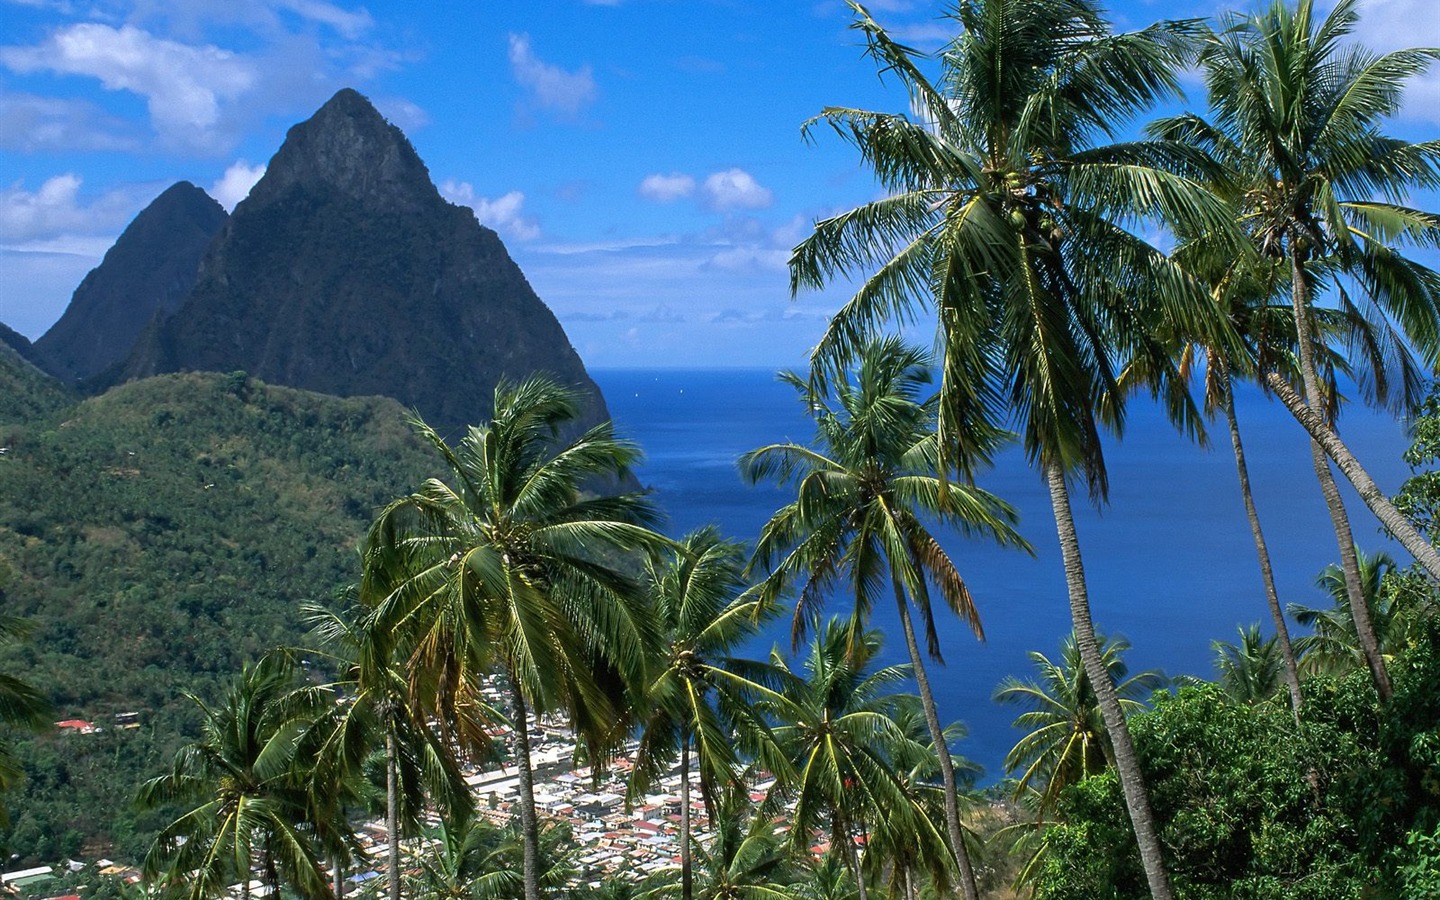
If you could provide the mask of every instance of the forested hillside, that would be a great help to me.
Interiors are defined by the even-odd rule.
[[[5,841],[11,852],[50,856],[79,850],[80,835],[101,841],[130,834],[132,791],[172,753],[192,711],[182,692],[210,693],[219,682],[266,649],[294,643],[302,630],[296,607],[304,600],[326,599],[355,576],[355,546],[377,507],[417,484],[424,452],[398,403],[384,398],[343,399],[269,386],[237,373],[173,375],[132,383],[72,407],[57,408],[58,389],[43,383],[0,395],[31,411],[25,422],[5,426],[5,454],[0,457],[0,588],[6,613],[27,617],[36,627],[34,638],[0,658],[0,670],[18,673],[52,693],[59,718],[89,721],[103,730],[93,735],[58,729],[20,748],[32,779],[9,800],[14,821]],[[115,714],[137,712],[139,728],[119,729]]]

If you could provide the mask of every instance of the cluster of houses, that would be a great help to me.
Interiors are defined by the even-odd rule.
[[[595,882],[618,875],[637,879],[679,865],[679,838],[681,815],[681,788],[678,770],[661,778],[651,793],[627,803],[626,792],[635,749],[633,745],[597,776],[589,767],[573,767],[574,736],[562,724],[542,721],[533,723],[530,730],[535,803],[542,818],[568,823],[575,844],[573,861],[582,882]],[[470,766],[464,775],[480,814],[498,826],[509,823],[519,801],[519,775],[515,765],[498,764],[482,768]],[[388,833],[383,819],[368,822],[360,829],[361,843],[366,852],[367,868],[347,876],[350,897],[366,897],[383,893]],[[5,875],[0,897],[7,889],[28,888],[27,896],[44,896],[35,890],[60,874],[48,866]],[[690,792],[692,828],[703,834],[707,817],[696,774],[692,771]],[[105,861],[107,874],[132,882],[138,880],[138,871]],[[60,728],[86,734],[101,730],[92,723],[76,720],[57,723]],[[426,851],[426,841],[403,844],[402,853],[411,858]],[[251,884],[247,896],[262,899],[269,891],[257,881]],[[753,799],[762,798],[770,783],[752,785]],[[509,741],[508,729],[495,729],[492,738]],[[133,714],[127,714],[117,727],[133,727]],[[241,886],[236,884],[230,896],[241,897]]]

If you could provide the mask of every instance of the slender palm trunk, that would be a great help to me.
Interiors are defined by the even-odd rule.
[[[398,751],[394,729],[387,727],[385,744],[386,752],[386,817],[388,860],[389,894],[390,900],[401,900],[400,847],[398,803]]]
[[[1302,699],[1297,663],[1291,639],[1275,585],[1270,557],[1253,497],[1244,450],[1234,405],[1233,386],[1229,371],[1222,360],[1218,360],[1221,403],[1228,423],[1241,491],[1256,550],[1267,602],[1285,665],[1285,677],[1295,721],[1299,724]]]
[[[519,801],[523,851],[523,879],[525,900],[539,900],[539,847],[537,813],[535,805],[527,719],[528,710],[516,678],[512,675],[510,679],[514,725],[514,749],[519,779]]]
[[[1348,516],[1328,462],[1318,444],[1311,440],[1312,460],[1332,521],[1340,554],[1341,566],[1349,609],[1356,628],[1357,641],[1370,671],[1380,701],[1388,701],[1393,692],[1380,648],[1359,568],[1358,557]]]
[[[922,655],[918,646],[905,592],[899,582],[895,580],[894,585],[897,607],[927,723],[941,770],[947,828],[952,850],[959,865],[962,887],[966,900],[978,900],[979,896],[973,868],[964,839],[958,806],[958,794],[952,761],[939,718]]]
[[[682,877],[682,900],[692,900],[693,892],[693,878],[691,858],[690,758],[689,734],[686,730],[682,735],[680,769],[680,793],[681,809],[680,854]]]
[[[332,892],[336,900],[343,900],[344,892],[343,868],[338,854],[331,856]]]
[[[832,839],[840,841],[842,854],[855,882],[857,891],[857,900],[868,900],[868,894],[863,875],[861,871],[858,853],[846,819],[842,813],[836,822],[836,826],[832,831]]]
[[[1311,449],[1314,466],[1334,525],[1346,582],[1348,599],[1360,646],[1365,655],[1378,694],[1382,702],[1388,700],[1392,691],[1360,580],[1353,538],[1344,506],[1320,442],[1312,437]],[[1292,246],[1290,255],[1292,271],[1292,305],[1297,327],[1297,340],[1306,404],[1313,414],[1322,396],[1314,356],[1314,329],[1310,318],[1308,277],[1299,248]],[[1430,554],[1434,555],[1434,547],[1429,547]]]
[[[1088,677],[1095,692],[1115,756],[1115,766],[1136,838],[1142,864],[1153,900],[1174,900],[1144,779],[1113,680],[1103,662],[1095,636],[1081,556],[1064,472],[1053,462],[1046,462],[1044,471],[1051,497],[1062,554],[1076,642]]]
[[[1440,581],[1440,553],[1393,504],[1334,430],[1328,426],[1320,415],[1310,408],[1283,376],[1272,372],[1266,376],[1266,384],[1344,474],[1362,500],[1380,522],[1422,566],[1434,578]]]

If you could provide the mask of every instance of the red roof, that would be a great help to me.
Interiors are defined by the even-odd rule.
[[[71,719],[54,723],[59,728],[84,729],[90,729],[94,727],[93,723],[77,719]]]

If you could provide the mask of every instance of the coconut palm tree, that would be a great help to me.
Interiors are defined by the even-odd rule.
[[[1440,355],[1440,276],[1400,254],[1402,248],[1440,243],[1440,217],[1404,205],[1412,189],[1440,184],[1440,144],[1413,144],[1384,135],[1380,128],[1400,107],[1406,82],[1424,71],[1437,54],[1432,50],[1406,50],[1380,55],[1344,42],[1357,20],[1357,2],[1341,0],[1327,17],[1317,20],[1312,0],[1274,0],[1253,16],[1227,15],[1223,30],[1207,39],[1201,59],[1210,95],[1211,120],[1189,115],[1168,123],[1167,136],[1186,140],[1209,151],[1229,169],[1237,193],[1245,197],[1243,224],[1262,255],[1288,268],[1302,389],[1298,393],[1280,371],[1265,372],[1266,383],[1313,436],[1312,461],[1330,509],[1349,586],[1348,599],[1378,694],[1384,699],[1391,691],[1361,596],[1349,525],[1325,456],[1333,458],[1369,506],[1433,577],[1440,577],[1440,555],[1392,506],[1331,427],[1316,361],[1315,297],[1329,285],[1342,304],[1360,306],[1403,332],[1433,367]]]
[[[927,79],[915,52],[897,43],[857,4],[857,23],[883,72],[899,78],[918,116],[832,107],[818,117],[854,145],[890,195],[819,223],[791,256],[792,288],[822,287],[837,276],[858,277],[862,286],[833,319],[812,358],[820,378],[832,377],[883,322],[932,312],[942,353],[939,426],[943,453],[964,472],[976,418],[1013,420],[1028,458],[1045,477],[1056,519],[1077,642],[1115,747],[1118,772],[1151,893],[1162,900],[1172,897],[1147,793],[1120,705],[1097,646],[1070,499],[1070,481],[1082,477],[1098,501],[1108,489],[1100,431],[1124,422],[1124,399],[1116,384],[1116,367],[1140,353],[1153,355],[1161,372],[1167,357],[1154,341],[1158,321],[1177,333],[1218,341],[1219,323],[1202,289],[1133,229],[1147,218],[1165,219],[1187,234],[1233,229],[1224,205],[1187,174],[1208,170],[1200,154],[1179,142],[1148,140],[1106,144],[1133,117],[1178,90],[1174,74],[1189,54],[1197,23],[1161,23],[1133,33],[1114,33],[1095,0],[967,0],[949,14],[960,35],[943,51],[939,81]],[[1172,391],[1186,426],[1198,427],[1197,415]]]
[[[854,381],[834,381],[826,391],[791,373],[786,376],[816,421],[816,440],[811,446],[789,443],[764,446],[741,457],[741,470],[752,483],[767,478],[796,483],[798,498],[778,511],[762,529],[750,568],[770,572],[757,587],[763,605],[773,605],[792,584],[800,587],[791,632],[798,643],[806,623],[829,592],[843,582],[847,599],[853,598],[852,641],[868,626],[878,592],[887,586],[894,599],[933,743],[943,747],[943,734],[911,613],[919,618],[931,659],[942,660],[932,602],[932,584],[940,600],[983,638],[978,610],[960,572],[926,525],[930,520],[967,534],[984,535],[1006,545],[1029,548],[1014,529],[1016,514],[1008,504],[969,483],[942,484],[938,438],[934,432],[936,399],[921,395],[930,378],[926,355],[891,337],[870,342],[860,350]],[[954,772],[947,753],[939,754],[948,833],[967,897],[978,897],[960,820]]]
[[[1216,655],[1215,666],[1219,674],[1218,683],[1226,695],[1236,702],[1253,705],[1271,699],[1283,684],[1284,663],[1276,637],[1264,638],[1257,623],[1238,629],[1240,642],[1212,641],[1212,648]]]
[[[775,818],[752,809],[742,791],[726,791],[720,800],[721,804],[711,841],[699,851],[695,895],[700,900],[796,900],[803,896],[795,885],[792,858],[785,850],[786,845]],[[640,894],[641,900],[659,900],[680,895],[682,887],[670,880]]]
[[[315,760],[314,783],[323,787],[343,787],[363,778],[368,758],[377,747],[383,748],[389,896],[393,900],[401,897],[400,844],[402,829],[415,833],[427,803],[439,809],[445,819],[465,819],[473,812],[473,801],[452,751],[416,714],[409,696],[402,652],[391,641],[394,635],[377,627],[373,609],[353,603],[340,613],[310,603],[301,607],[319,643],[330,650],[330,662],[341,671],[341,679],[331,686],[343,701],[321,733],[311,756]],[[350,798],[342,792],[332,798],[342,809]]]
[[[1331,607],[1310,607],[1300,604],[1290,604],[1287,611],[1301,625],[1312,629],[1312,633],[1296,641],[1302,656],[1301,667],[1309,673],[1342,675],[1366,664],[1364,651],[1356,633],[1355,621],[1348,608],[1348,586],[1341,566],[1332,563],[1319,573],[1315,582],[1332,600]],[[1384,588],[1385,576],[1399,571],[1394,560],[1383,552],[1371,554],[1356,548],[1362,595],[1375,628],[1377,645],[1383,658],[1389,658],[1396,649],[1391,632],[1401,632],[1403,625],[1392,594]]]
[[[673,551],[652,558],[648,570],[652,609],[660,632],[660,654],[641,704],[640,740],[627,790],[632,799],[649,791],[678,755],[680,779],[680,847],[682,898],[689,900],[693,897],[691,773],[692,754],[696,763],[709,820],[715,823],[717,793],[737,783],[742,765],[736,738],[743,732],[749,745],[771,746],[768,724],[752,705],[754,699],[770,694],[776,675],[764,664],[734,656],[735,647],[756,632],[758,601],[743,597],[744,547],[723,539],[713,525],[688,534]]]
[[[885,746],[907,798],[906,808],[929,820],[920,826],[899,817],[880,817],[867,823],[865,863],[875,882],[888,881],[888,897],[917,897],[926,881],[936,896],[947,896],[952,892],[956,874],[949,864],[945,846],[925,840],[926,835],[940,835],[939,823],[945,822],[945,797],[943,788],[936,784],[940,769],[940,756],[966,737],[965,725],[956,721],[947,725],[939,748],[931,739],[922,704],[911,702],[915,697],[897,696],[890,715],[899,732]],[[956,755],[950,760],[959,792],[969,796],[982,769],[976,763]],[[966,830],[967,849],[974,857],[979,842],[968,843],[973,834]]]
[[[1072,633],[1062,640],[1056,662],[1035,650],[1028,654],[1037,676],[1026,681],[1010,675],[996,688],[995,700],[1026,708],[1013,725],[1026,733],[1005,757],[1006,772],[1021,772],[1017,787],[1017,797],[1031,789],[1038,793],[1037,817],[1044,819],[1065,788],[1113,764],[1114,753],[1096,695]],[[1168,681],[1162,673],[1151,669],[1130,676],[1123,655],[1131,646],[1123,636],[1111,640],[1098,636],[1103,661],[1127,715],[1143,709],[1145,700]]]
[[[41,730],[50,725],[53,709],[48,699],[35,687],[12,675],[0,674],[0,725],[8,729]],[[0,827],[7,826],[9,822],[8,812],[3,801],[3,794],[15,786],[23,776],[23,771],[8,740],[0,739]],[[21,640],[30,634],[32,628],[24,619],[0,614],[0,646]]]
[[[238,880],[242,898],[249,898],[252,874],[273,891],[286,884],[306,897],[332,897],[324,863],[329,844],[324,822],[316,819],[299,751],[312,724],[332,706],[329,692],[316,686],[299,686],[290,662],[275,653],[243,669],[219,706],[212,707],[192,696],[202,717],[200,737],[178,750],[170,772],[144,783],[137,802],[147,809],[176,802],[189,808],[159,832],[144,862],[144,874],[191,900],[221,896]]]
[[[852,623],[833,618],[813,636],[801,675],[793,672],[776,653],[771,661],[786,674],[786,687],[776,696],[766,699],[765,706],[775,720],[774,735],[788,764],[778,773],[765,808],[771,812],[791,803],[790,846],[795,853],[807,848],[822,825],[827,826],[830,846],[841,854],[855,880],[861,900],[868,896],[866,872],[856,848],[870,825],[884,819],[886,829],[905,829],[919,853],[945,858],[946,838],[921,805],[902,765],[914,756],[896,754],[909,738],[895,715],[916,698],[895,691],[911,675],[908,665],[871,669],[881,647],[880,633],[872,629],[856,633]]]
[[[502,826],[494,825],[472,814],[463,814],[429,830],[421,849],[412,855],[405,879],[406,895],[421,900],[450,900],[455,897],[470,900],[519,900],[524,894],[521,859],[523,839],[517,822]],[[539,878],[542,889],[551,895],[563,891],[576,873],[574,843],[567,826],[551,822],[541,829]]]
[[[560,435],[579,413],[577,394],[544,376],[496,386],[493,420],[473,428],[453,447],[431,428],[417,421],[417,430],[442,455],[450,481],[432,477],[420,490],[385,507],[367,540],[367,573],[404,573],[394,584],[365,588],[375,597],[378,626],[403,635],[403,645],[413,648],[408,664],[411,697],[440,724],[443,738],[477,750],[486,744],[480,676],[497,667],[509,693],[519,785],[526,900],[539,898],[539,833],[530,760],[530,717],[563,711],[593,762],[602,764],[630,725],[625,693],[639,682],[655,623],[642,611],[643,588],[627,571],[636,551],[657,548],[665,542],[648,527],[657,517],[651,503],[640,493],[594,496],[584,489],[609,479],[618,483],[640,455],[637,448],[616,438],[608,421],[566,441]]]

